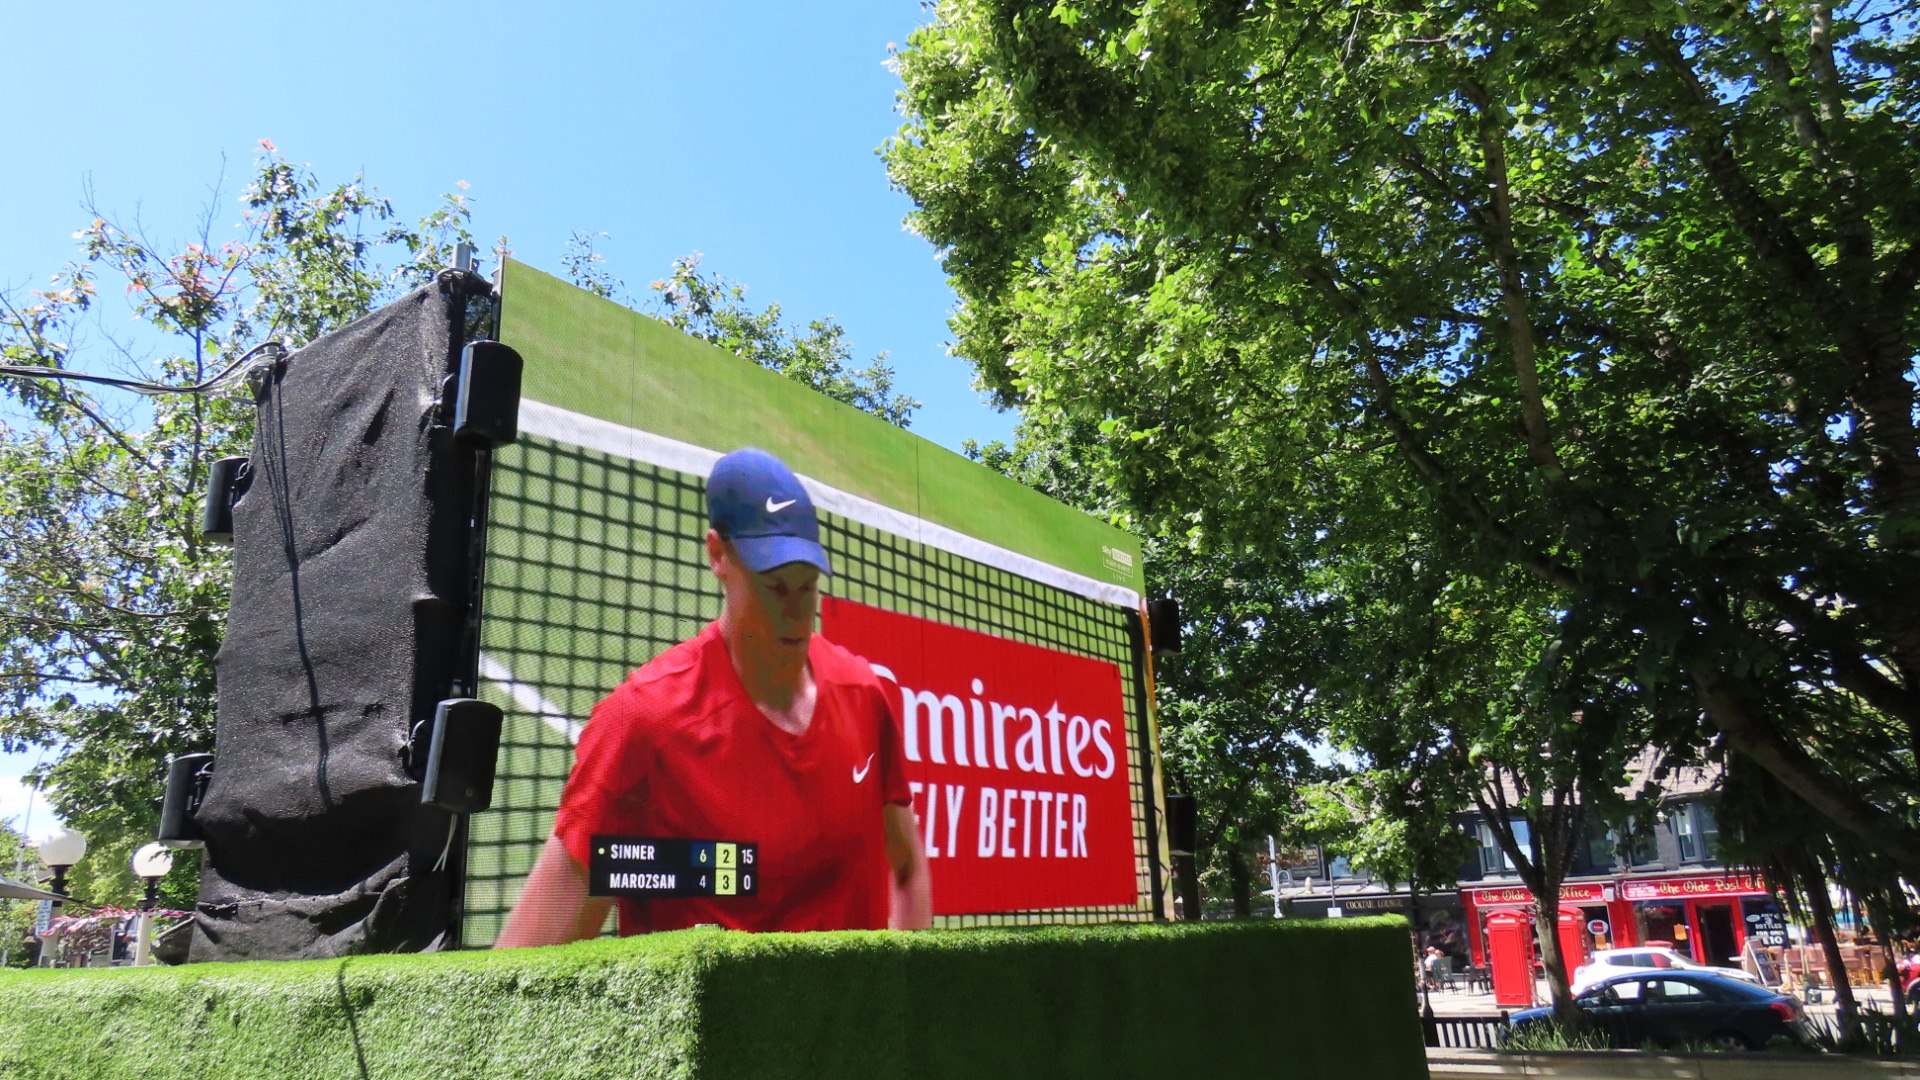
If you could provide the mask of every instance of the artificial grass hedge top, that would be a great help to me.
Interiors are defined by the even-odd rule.
[[[542,949],[133,969],[0,972],[0,1076],[12,1080],[329,1077],[501,1078],[962,1077],[1135,1077],[1283,1067],[1289,1078],[1425,1077],[1405,921],[1388,917],[1340,920],[757,935],[700,929]]]

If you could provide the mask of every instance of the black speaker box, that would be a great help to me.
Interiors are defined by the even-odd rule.
[[[421,792],[421,803],[457,814],[472,814],[488,809],[504,717],[497,705],[469,698],[441,700],[436,711]]]
[[[178,756],[170,764],[156,841],[167,847],[178,849],[196,849],[204,847],[204,838],[194,815],[198,810],[213,768],[214,754],[201,753]]]
[[[249,459],[243,455],[217,459],[209,467],[201,531],[204,539],[214,543],[231,543],[233,527],[233,507],[235,502],[245,491],[249,477],[248,469]]]
[[[1151,650],[1154,655],[1177,653],[1181,647],[1181,632],[1180,611],[1178,601],[1171,597],[1149,601],[1147,607],[1147,618]]]
[[[1167,794],[1165,799],[1169,847],[1173,854],[1192,855],[1197,847],[1198,822],[1197,803],[1194,796],[1185,794]]]
[[[516,441],[523,359],[510,347],[497,341],[475,341],[465,345],[461,358],[456,389],[453,429],[456,442],[470,449],[491,449]]]

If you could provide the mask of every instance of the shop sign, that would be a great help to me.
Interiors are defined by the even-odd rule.
[[[1749,913],[1745,917],[1748,927],[1748,942],[1761,947],[1784,947],[1788,944],[1786,925],[1783,914],[1775,911]]]
[[[1533,894],[1525,887],[1510,887],[1508,888],[1469,890],[1468,894],[1475,906],[1488,906],[1530,904],[1534,902]],[[1603,883],[1569,883],[1562,886],[1559,895],[1560,902],[1591,903],[1603,902]]]
[[[1315,878],[1327,878],[1327,874],[1321,848],[1316,845],[1280,846],[1275,852],[1274,863],[1293,881],[1310,881]]]
[[[1646,900],[1764,893],[1764,888],[1757,878],[1745,875],[1737,876],[1730,875],[1721,877],[1625,881],[1622,886],[1622,895],[1629,900]]]

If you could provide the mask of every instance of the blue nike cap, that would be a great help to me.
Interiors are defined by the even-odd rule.
[[[816,566],[824,575],[833,573],[819,538],[818,521],[809,494],[794,473],[778,458],[758,448],[742,448],[719,458],[709,476],[706,489],[711,525],[721,537],[731,542],[746,568],[759,574],[796,561]]]

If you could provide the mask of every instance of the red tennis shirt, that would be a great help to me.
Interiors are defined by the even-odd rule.
[[[807,652],[818,695],[808,730],[796,736],[771,724],[747,695],[715,623],[638,669],[592,711],[556,817],[554,832],[582,867],[588,863],[591,835],[618,835],[728,841],[758,845],[756,896],[619,899],[619,932],[624,935],[713,923],[735,929],[769,931],[886,928],[891,900],[881,807],[911,804],[901,748],[897,695],[876,677],[865,660],[815,634]]]

